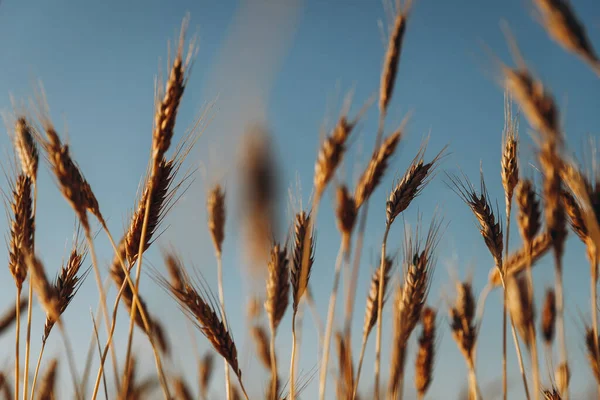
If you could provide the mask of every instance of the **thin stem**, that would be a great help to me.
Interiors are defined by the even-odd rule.
[[[533,320],[529,330],[531,346],[530,350],[533,380],[534,399],[538,400],[541,392],[540,385],[540,378],[538,360],[537,343]],[[533,300],[534,294],[533,278],[532,269],[532,245],[530,241],[526,241],[525,245],[527,249],[527,262],[526,271],[528,286],[528,291]]]
[[[567,364],[567,354],[565,330],[564,319],[564,302],[563,293],[562,270],[562,262],[560,254],[555,249],[554,253],[555,259],[555,287],[557,307],[557,320],[559,344],[561,360],[561,364]],[[569,392],[567,386],[561,394],[565,400],[569,400]]]
[[[357,394],[360,376],[365,353],[368,336],[365,333],[363,336],[360,353],[359,360],[356,377],[353,390],[352,400],[354,400],[355,399]]]
[[[134,328],[135,320],[132,318],[130,318],[128,332],[128,339],[127,344],[126,355],[125,360],[127,360],[125,366],[125,372],[124,376],[128,376],[129,375],[130,367],[131,369],[133,363],[129,362],[131,357],[132,347],[134,332]]]
[[[25,360],[23,383],[23,400],[27,400],[28,388],[28,376],[29,368],[30,350],[31,332],[32,310],[33,288],[30,280],[29,284],[28,295],[27,328],[26,339]],[[37,184],[34,178],[33,180],[34,194],[32,212],[33,218],[35,218],[37,206]],[[35,239],[32,244],[32,252],[35,253]]]
[[[100,307],[101,308],[106,328],[108,333],[109,319],[106,303],[106,294],[102,282],[92,236],[89,223],[86,219],[80,219],[82,227],[83,227],[90,252],[95,278],[98,286]],[[116,355],[114,347],[111,344],[111,358],[115,377],[118,377],[118,369]]]
[[[467,360],[468,372],[469,390],[470,394],[469,399],[472,400],[479,400],[481,397],[477,381],[475,368],[473,360]]]
[[[305,295],[306,302],[311,312],[311,315],[315,324],[315,327],[317,331],[318,337],[319,349],[319,353],[322,349],[323,343],[323,329],[322,322],[319,315],[310,287],[307,287]]]
[[[96,339],[97,347],[100,357],[102,354],[102,350],[96,322],[96,320],[90,308],[90,313],[92,320],[94,334]],[[106,380],[106,376],[107,375],[103,374],[103,383],[105,395],[105,399],[108,400],[108,393]],[[84,386],[82,388],[82,392],[85,396]]]
[[[20,301],[21,287],[17,286],[16,295],[15,312],[16,310],[16,329],[15,352],[15,383],[16,381],[15,390],[15,400],[19,400],[19,376],[20,370],[19,363],[20,325]]]
[[[166,377],[164,373],[160,356],[154,340],[147,315],[141,306],[138,294],[138,290],[131,280],[129,272],[121,256],[104,220],[100,220],[103,228],[107,235],[120,264],[125,276],[125,280],[121,287],[115,303],[115,310],[113,310],[113,318],[116,318],[116,310],[124,289],[128,284],[132,291],[133,298],[132,313],[136,305],[140,308],[140,315],[145,330],[147,334],[152,348],[159,379],[163,393],[167,399],[171,399]],[[107,345],[111,344],[114,331],[114,326],[112,326]],[[113,320],[113,325],[117,323]]]
[[[403,398],[404,376],[404,367],[403,365],[400,373],[397,387],[394,389],[393,396],[394,399],[402,400]],[[379,399],[378,387],[377,389],[376,387],[375,397],[376,395],[375,399]]]
[[[378,300],[377,298],[377,329],[376,333],[375,376],[375,390],[377,394],[379,392],[380,374],[381,343],[382,329],[382,316],[383,302],[384,280],[384,273],[386,261],[386,253],[387,239],[391,226],[388,222],[386,226],[382,242],[381,251],[381,257],[379,269]]]
[[[340,245],[340,247],[336,261],[335,267],[333,287],[331,292],[327,317],[322,360],[320,372],[319,391],[319,399],[322,400],[325,398],[325,394],[327,371],[330,347],[330,343],[333,327],[333,320],[339,285],[341,268],[344,251],[343,245]]]
[[[246,400],[249,400],[249,398],[245,388],[242,381],[241,376],[238,376],[238,380],[240,385],[240,387],[244,395]]]
[[[540,383],[540,378],[538,360],[537,342],[536,338],[535,331],[532,326],[530,334],[532,336],[531,341],[532,342],[531,349],[531,358],[533,381],[534,399],[538,400],[541,392]]]
[[[277,395],[276,391],[277,387],[277,368],[275,352],[275,336],[276,334],[275,327],[271,324],[270,352],[271,370],[272,377],[271,378],[271,392],[275,398],[270,398],[266,400],[277,400]],[[295,315],[291,318],[295,319]]]
[[[225,311],[225,304],[223,284],[222,260],[222,256],[221,252],[217,250],[216,253],[218,276],[218,290],[222,321],[226,330],[228,330],[227,321]],[[230,373],[229,366],[226,360],[224,359],[225,384],[226,386],[226,399],[231,400],[231,392]]]
[[[76,399],[82,399],[84,398],[83,394],[79,392],[79,379],[77,375],[77,370],[74,359],[72,346],[70,341],[68,338],[66,330],[63,323],[61,319],[57,320],[57,324],[61,332],[61,336],[62,336],[65,347],[69,368],[73,382],[75,393]]]
[[[99,369],[97,373],[97,377],[95,383],[92,396],[92,400],[95,400],[96,398],[104,368],[104,363],[110,346],[112,341],[116,324],[116,319],[118,311],[118,305],[123,292],[127,283],[123,282],[117,295],[114,306],[113,310],[112,321],[107,342],[101,356]]]
[[[352,318],[354,307],[355,296],[354,295],[356,291],[358,277],[358,273],[364,239],[364,235],[368,211],[368,203],[369,199],[367,199],[362,207],[361,217],[358,229],[358,235],[355,246],[353,263],[350,280],[346,294],[346,302],[344,328],[344,335],[347,342],[350,343],[351,327]]]
[[[39,371],[43,354],[45,348],[46,342],[44,339],[42,342],[42,346],[39,354],[35,371],[31,389],[31,393],[30,400],[33,400],[34,398],[36,384]]]
[[[294,311],[292,318],[292,353],[290,363],[290,379],[289,377],[290,385],[290,399],[293,400],[295,399],[295,365],[296,345],[297,341],[296,332],[296,311]]]
[[[502,365],[503,369],[502,374],[503,400],[507,400],[507,330],[507,311],[506,304],[507,298],[506,290],[503,290],[503,331],[502,346],[503,358]],[[504,259],[507,259],[509,252],[510,227],[511,215],[512,196],[506,198],[506,229],[505,252]],[[504,272],[500,271],[501,275]]]
[[[528,400],[530,399],[526,376],[525,372],[523,359],[520,346],[512,317],[509,314],[510,320],[511,331],[519,365],[520,371],[522,377],[525,393]],[[498,268],[502,286],[503,290],[504,308],[506,308],[506,298],[507,292],[504,274],[502,269],[497,262],[496,268]]]
[[[90,374],[91,364],[93,355],[94,345],[94,334],[92,333],[90,340],[86,357],[86,360],[83,373],[82,384],[82,393],[86,393],[87,383],[88,378]],[[100,317],[100,303],[96,311],[96,315],[93,321],[97,321]],[[106,278],[104,285],[106,290],[109,282],[109,278]],[[118,378],[115,383],[117,387],[121,387]],[[100,350],[100,356],[102,353]]]

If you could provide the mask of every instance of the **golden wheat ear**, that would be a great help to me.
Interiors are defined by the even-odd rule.
[[[182,288],[177,288],[166,278],[158,274],[154,276],[155,281],[168,292],[179,305],[182,311],[196,326],[211,344],[215,351],[221,355],[227,362],[237,377],[246,398],[247,396],[242,381],[242,371],[239,365],[237,348],[232,335],[221,315],[225,315],[224,310],[220,310],[217,300],[199,271],[194,271],[195,277],[191,277],[181,262],[174,266],[179,270],[182,281]],[[167,258],[180,261],[180,257],[174,256]]]
[[[539,11],[541,23],[551,38],[566,50],[574,54],[579,57],[589,65],[596,73],[600,75],[600,60],[587,34],[585,27],[575,13],[572,6],[569,1],[561,0],[535,0],[534,3]]]

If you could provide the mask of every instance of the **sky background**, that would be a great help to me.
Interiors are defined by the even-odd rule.
[[[144,258],[144,264],[164,273],[160,249],[174,245],[188,266],[197,268],[216,291],[216,262],[206,226],[205,188],[218,181],[227,188],[228,210],[224,256],[226,309],[239,352],[240,363],[251,398],[261,398],[268,375],[257,358],[247,332],[246,307],[250,297],[248,271],[238,224],[236,161],[245,127],[251,122],[263,121],[270,131],[281,179],[281,233],[286,233],[295,211],[309,203],[314,165],[321,130],[335,122],[347,93],[353,92],[351,116],[378,91],[385,44],[377,21],[387,26],[389,15],[380,1],[291,0],[283,1],[109,1],[99,2],[3,0],[0,4],[0,110],[12,112],[10,95],[19,103],[32,98],[39,79],[43,82],[54,121],[95,192],[114,237],[121,236],[135,202],[137,189],[147,164],[152,132],[154,80],[159,70],[166,71],[167,42],[176,38],[185,12],[190,12],[190,34],[199,37],[199,49],[177,120],[176,139],[180,139],[199,113],[211,102],[210,121],[184,165],[196,170],[192,185],[165,220],[166,231]],[[358,355],[366,294],[383,233],[385,200],[395,177],[402,176],[425,136],[430,135],[426,161],[449,144],[449,152],[436,176],[405,214],[405,226],[415,227],[419,213],[427,227],[436,209],[447,225],[438,247],[436,268],[428,303],[440,308],[438,350],[433,383],[426,398],[435,399],[457,398],[466,384],[466,367],[447,326],[446,300],[453,295],[452,274],[462,278],[472,273],[477,294],[484,287],[492,261],[468,208],[446,185],[444,171],[457,172],[459,167],[475,182],[482,165],[491,197],[504,209],[500,172],[501,136],[503,125],[503,92],[493,55],[512,64],[499,21],[507,21],[529,65],[550,88],[560,108],[569,149],[580,156],[600,127],[600,82],[587,66],[552,43],[535,18],[532,4],[526,0],[488,1],[458,0],[450,2],[417,0],[408,24],[395,91],[386,124],[386,134],[396,128],[408,112],[412,112],[404,137],[383,182],[372,197],[357,294],[352,350]],[[589,319],[589,271],[583,245],[571,234],[565,258],[566,318],[573,393],[582,399],[593,378],[585,362],[582,318]],[[70,248],[75,218],[44,164],[40,170],[36,249],[52,277]],[[196,354],[209,348],[208,342],[197,333],[192,344],[185,317],[166,293],[146,273],[142,277],[142,294],[152,311],[167,327],[175,356],[165,364],[170,373],[183,374],[196,389]],[[326,191],[317,221],[318,240],[311,284],[322,321],[325,317],[339,241],[333,211],[333,191]],[[499,292],[489,297],[478,345],[477,371],[482,391],[495,399],[501,378],[501,309]],[[81,373],[92,331],[90,310],[95,312],[98,300],[96,284],[91,274],[63,316]],[[374,146],[378,107],[372,106],[361,120],[338,178],[353,186]],[[307,377],[316,371],[318,340],[313,321],[307,310],[303,319],[299,372]],[[520,174],[539,180],[529,128],[524,118],[520,126]],[[600,8],[595,0],[579,0],[573,3],[596,46],[600,46]],[[279,327],[277,345],[281,375],[287,377],[291,347],[290,311]],[[553,282],[551,257],[545,257],[535,268],[536,302],[541,304],[544,288]],[[154,374],[153,358],[146,340],[138,330],[134,347],[141,362],[140,375]],[[369,342],[361,380],[361,392],[370,393],[373,380],[374,337]],[[12,372],[14,338],[8,333],[0,337],[0,367]],[[520,399],[522,392],[513,346],[509,341],[509,378],[511,394]],[[32,358],[37,358],[44,317],[37,304],[33,313]],[[8,307],[14,299],[14,284],[7,267],[0,282],[0,302]],[[384,312],[383,377],[385,383],[392,324],[389,306]],[[402,259],[403,225],[400,219],[392,228],[387,247]],[[95,241],[104,277],[113,254],[102,232]],[[418,328],[411,341],[407,365],[406,398],[414,397],[412,378]],[[116,333],[117,352],[124,356],[128,319],[121,308]],[[63,354],[63,344],[57,329],[50,337],[44,359]],[[224,398],[222,368],[217,363],[209,398]],[[8,166],[11,148],[8,130],[0,136],[3,166]],[[62,394],[71,393],[70,377],[65,364],[60,372]],[[316,376],[303,393],[303,398],[314,398],[319,390]],[[520,247],[517,231],[513,229],[510,248]],[[328,398],[334,398],[334,379],[329,379]],[[342,312],[336,313],[336,327],[342,326]],[[116,292],[113,286],[107,295],[111,305]],[[6,249],[1,247],[0,259],[8,260]],[[542,368],[543,383],[548,383],[546,369]],[[105,343],[106,331],[100,327],[101,340]]]

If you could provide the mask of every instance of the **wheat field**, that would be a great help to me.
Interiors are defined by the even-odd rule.
[[[508,399],[569,399],[600,398],[600,356],[597,289],[600,240],[600,176],[593,133],[585,146],[592,157],[579,156],[566,130],[567,108],[530,65],[508,20],[497,27],[509,51],[479,44],[477,50],[490,66],[503,123],[480,135],[482,142],[494,142],[496,158],[477,154],[477,144],[454,150],[453,138],[435,130],[414,140],[413,123],[421,117],[400,85],[413,30],[429,29],[412,21],[421,1],[386,2],[383,30],[386,44],[375,62],[381,67],[368,96],[348,88],[320,132],[310,133],[316,144],[308,169],[287,182],[290,160],[277,152],[275,125],[266,118],[238,118],[245,124],[234,140],[238,151],[213,149],[206,160],[197,160],[198,148],[211,148],[209,132],[219,118],[237,119],[221,108],[220,96],[203,100],[199,107],[185,105],[190,97],[197,103],[191,77],[208,72],[203,68],[202,27],[195,33],[195,15],[186,14],[166,49],[152,43],[157,55],[165,55],[155,81],[144,143],[94,141],[94,153],[107,164],[115,162],[111,148],[125,147],[130,165],[96,185],[110,169],[79,157],[84,134],[67,128],[52,106],[61,89],[34,79],[22,97],[7,92],[10,107],[2,112],[9,140],[3,160],[7,275],[0,327],[4,360],[0,370],[0,395],[7,399],[309,399]],[[585,71],[592,87],[600,76],[600,61],[591,39],[598,27],[586,27],[567,0],[531,0],[527,5],[548,42]],[[448,261],[447,244],[469,240],[453,227],[474,232],[476,250],[459,256],[461,266]],[[48,222],[53,212],[69,216],[62,222],[73,236],[61,237]],[[140,173],[138,188],[126,188],[117,178]],[[462,168],[459,155],[466,152],[481,168]],[[110,128],[128,130],[104,114],[99,118]],[[43,253],[63,245],[61,262]],[[455,201],[460,212],[444,212],[445,201]],[[61,200],[62,212],[48,202],[52,195]],[[577,269],[578,285],[564,284]],[[109,201],[132,192],[128,203]],[[588,264],[572,266],[573,254]],[[472,267],[466,266],[476,254],[483,254]],[[134,167],[140,153],[147,162]]]

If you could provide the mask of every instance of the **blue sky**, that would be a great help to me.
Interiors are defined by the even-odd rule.
[[[237,342],[246,385],[258,397],[269,374],[261,368],[247,335],[244,315],[248,298],[248,280],[237,226],[235,157],[245,124],[257,120],[265,121],[271,133],[282,178],[282,231],[286,230],[298,203],[308,204],[315,157],[322,126],[332,126],[347,93],[353,91],[353,114],[378,90],[384,45],[377,21],[388,21],[381,1],[290,0],[281,2],[255,1],[154,1],[56,2],[4,0],[0,5],[0,110],[11,111],[10,94],[19,102],[32,97],[38,80],[43,81],[55,125],[67,136],[73,154],[96,193],[113,235],[121,236],[147,162],[152,131],[154,76],[166,67],[167,41],[175,38],[185,13],[191,13],[190,32],[199,36],[199,49],[176,127],[178,139],[206,104],[214,101],[209,125],[185,163],[198,170],[195,181],[164,222],[169,228],[146,257],[147,263],[162,271],[160,246],[176,245],[187,263],[200,269],[208,281],[216,283],[216,264],[206,227],[205,188],[218,180],[227,187],[229,211],[224,253],[226,307]],[[442,399],[466,386],[465,366],[446,326],[445,301],[452,291],[449,270],[462,276],[472,271],[477,292],[484,287],[492,262],[468,209],[445,185],[443,170],[457,171],[459,167],[475,181],[482,164],[491,196],[504,208],[500,177],[500,147],[503,122],[503,94],[496,65],[488,49],[506,63],[511,61],[499,21],[507,20],[528,63],[553,92],[560,109],[569,148],[580,156],[589,136],[597,136],[600,123],[600,81],[585,65],[550,41],[535,18],[530,1],[479,2],[469,1],[438,2],[416,1],[407,29],[397,83],[386,126],[386,133],[397,127],[408,112],[412,112],[406,134],[386,177],[371,200],[356,306],[361,312],[383,232],[385,198],[396,176],[402,174],[426,135],[430,135],[427,160],[448,144],[450,151],[434,179],[405,215],[406,225],[414,227],[419,211],[427,225],[437,207],[448,224],[438,250],[438,263],[428,303],[443,308],[435,376],[427,398]],[[592,377],[584,363],[581,314],[588,318],[589,271],[582,246],[574,235],[569,239],[565,269],[568,344],[575,391],[584,392]],[[36,237],[37,251],[52,276],[69,249],[74,217],[45,167],[41,169]],[[166,321],[176,354],[167,369],[195,380],[195,363],[184,318],[164,291],[145,274],[142,278],[143,295],[156,315]],[[325,315],[339,240],[332,211],[333,195],[327,191],[319,214],[316,259],[311,282],[322,319]],[[478,374],[483,390],[501,379],[500,295],[496,293],[489,298],[478,347]],[[90,275],[64,316],[81,367],[92,329],[89,310],[97,307],[96,284]],[[377,107],[371,107],[361,122],[339,177],[353,185],[373,147],[377,120]],[[317,365],[317,339],[312,320],[307,312],[302,336],[301,371],[308,372]],[[593,0],[580,0],[574,4],[596,46],[600,46],[600,10]],[[521,173],[540,179],[532,166],[534,149],[526,120],[521,120]],[[278,342],[281,372],[286,377],[291,344],[289,312],[279,329]],[[547,256],[534,269],[539,304],[545,286],[552,284],[552,264]],[[153,373],[152,357],[144,337],[135,342],[145,373]],[[14,284],[7,269],[0,283],[0,300],[7,305],[14,297]],[[516,396],[521,392],[513,347],[509,347],[510,389]],[[44,314],[36,306],[33,329],[33,355],[37,356]],[[111,258],[108,242],[101,233],[96,243],[104,273]],[[404,239],[400,220],[393,228],[387,247],[400,250]],[[371,390],[373,357],[366,358],[361,381],[363,391]],[[12,366],[12,337],[2,337],[2,366]],[[50,339],[45,359],[61,353],[62,344],[57,330]],[[126,346],[127,321],[122,314],[117,326],[118,350]],[[412,395],[412,367],[416,349],[413,337],[408,362],[407,399]],[[363,314],[355,315],[353,350],[358,354]],[[384,349],[388,349],[391,326],[389,309],[384,320]],[[213,396],[222,390],[222,378],[218,367],[212,387]],[[9,135],[1,134],[2,155],[11,152]],[[319,389],[315,379],[306,390],[304,398],[313,398]],[[63,390],[70,390],[67,368],[62,368]],[[200,352],[208,348],[207,340],[196,334]],[[295,206],[288,205],[287,188],[295,194]],[[513,229],[511,249],[520,245]],[[373,337],[366,353],[374,354]],[[6,249],[1,248],[0,257],[7,259]]]

